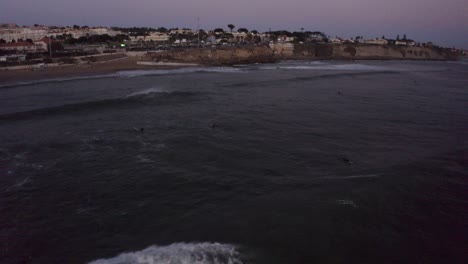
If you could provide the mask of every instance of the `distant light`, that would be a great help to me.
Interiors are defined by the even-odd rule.
[[[122,47],[126,47],[126,44],[123,43],[119,45]]]

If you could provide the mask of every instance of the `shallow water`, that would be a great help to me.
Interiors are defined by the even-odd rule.
[[[196,67],[173,70],[128,71],[115,74],[86,78],[48,80],[7,86],[0,89],[0,263],[368,263],[461,263],[467,259],[468,233],[467,195],[468,65],[464,62],[305,62],[287,61],[282,63],[210,68]]]

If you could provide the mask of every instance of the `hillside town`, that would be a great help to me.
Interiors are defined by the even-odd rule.
[[[282,50],[292,49],[293,45],[299,45],[305,43],[314,43],[368,45],[386,45],[416,47],[433,47],[432,43],[421,43],[408,38],[405,34],[392,38],[380,37],[369,39],[359,36],[350,38],[332,37],[320,31],[306,31],[302,27],[300,31],[290,32],[285,30],[261,32],[244,28],[237,28],[232,24],[227,25],[226,29],[218,28],[211,30],[194,30],[187,28],[175,28],[169,29],[162,27],[158,28],[140,27],[127,28],[107,27],[94,27],[73,25],[64,27],[39,25],[27,26],[19,26],[15,24],[0,24],[0,66],[6,66],[50,62],[54,59],[60,62],[66,62],[71,58],[104,54],[112,54],[136,51],[151,51],[186,48],[209,48],[221,46],[234,46],[267,44],[273,48],[279,45]]]

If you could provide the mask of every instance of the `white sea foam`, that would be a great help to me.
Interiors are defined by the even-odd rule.
[[[456,61],[447,61],[448,64],[455,64],[464,65],[468,65],[468,60],[458,60]]]
[[[203,68],[199,68],[198,72],[207,72],[224,73],[237,73],[242,72],[242,69],[238,68],[230,67],[207,67]]]
[[[26,177],[26,178],[22,180],[7,188],[6,191],[9,191],[14,189],[18,189],[22,187],[26,184],[30,182],[30,177]]]
[[[166,246],[151,246],[143,250],[135,252],[124,253],[112,258],[106,259],[101,259],[90,262],[90,264],[190,264],[242,264],[239,253],[234,245],[215,243],[176,243]]]
[[[356,206],[355,202],[348,200],[337,200],[337,203],[341,205],[345,205],[353,207],[357,207],[357,204]]]
[[[183,67],[185,68],[171,69],[164,69],[142,70],[136,70],[120,71],[115,73],[99,75],[80,76],[74,77],[45,79],[25,82],[21,82],[9,83],[1,85],[0,84],[0,88],[6,88],[18,86],[25,86],[45,83],[62,82],[84,80],[91,79],[114,78],[131,78],[140,76],[157,75],[183,74],[190,73],[200,72],[227,73],[236,73],[244,71],[240,68],[230,67]]]
[[[137,159],[139,163],[154,163],[156,162],[145,155],[141,154],[139,155],[137,155]]]
[[[26,86],[40,84],[45,83],[64,82],[82,80],[92,79],[111,78],[117,76],[114,74],[104,74],[102,75],[95,75],[81,76],[62,78],[53,78],[23,82],[8,83],[3,85],[0,85],[0,88],[6,88],[18,86]]]
[[[169,92],[162,88],[158,87],[153,87],[151,88],[150,88],[139,91],[134,92],[127,95],[126,97],[131,97],[145,95],[156,93],[169,93]]]
[[[129,78],[141,76],[154,75],[182,74],[200,72],[228,73],[237,73],[243,70],[239,68],[229,67],[184,67],[186,68],[170,69],[166,69],[144,70],[137,70],[121,71],[116,73],[116,76],[121,77],[125,77]]]
[[[299,61],[290,60],[286,61],[282,61],[277,64],[281,65],[325,65],[326,63],[322,61]]]
[[[344,176],[333,176],[319,177],[315,179],[320,179],[337,180],[356,179],[365,178],[377,178],[381,176],[381,174],[368,174],[364,175],[360,175]]]
[[[268,70],[280,69],[281,70],[316,70],[339,71],[384,71],[393,70],[385,67],[376,66],[361,64],[328,64],[321,62],[313,62],[315,63],[287,64],[279,64],[275,65],[263,66],[259,67],[259,69]]]

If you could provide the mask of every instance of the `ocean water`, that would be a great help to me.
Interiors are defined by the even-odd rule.
[[[275,64],[238,65],[234,67],[195,67],[170,70],[127,71],[106,75],[3,85],[0,89],[0,263],[82,263],[103,264],[158,263],[173,264],[244,263],[465,263],[468,258],[468,66],[467,62],[324,62],[287,61]]]

